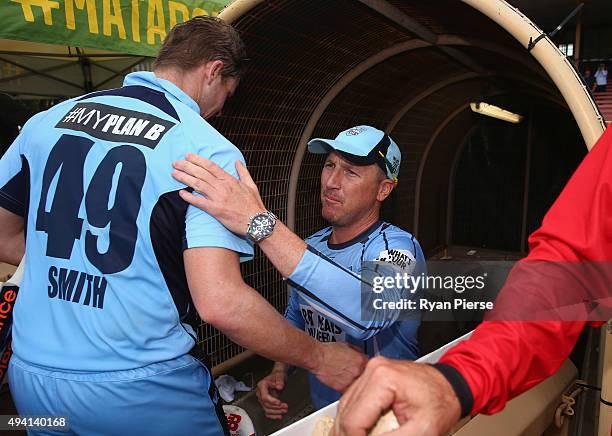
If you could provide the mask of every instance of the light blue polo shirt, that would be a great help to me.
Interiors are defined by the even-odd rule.
[[[184,249],[194,247],[223,247],[240,253],[243,260],[252,257],[252,245],[246,240],[230,232],[213,217],[181,200],[177,191],[186,187],[171,177],[172,163],[191,151],[214,161],[236,177],[235,160],[245,161],[239,150],[201,117],[196,102],[173,84],[146,71],[127,75],[123,88],[94,93],[64,102],[31,118],[0,162],[0,206],[25,216],[27,234],[25,275],[14,312],[13,345],[15,355],[27,362],[57,369],[83,371],[108,371],[130,369],[176,358],[189,352],[195,342],[195,309],[188,290],[182,257]]]

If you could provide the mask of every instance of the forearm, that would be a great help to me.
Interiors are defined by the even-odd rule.
[[[496,299],[494,309],[485,315],[487,320],[475,330],[470,339],[458,345],[441,358],[441,362],[449,364],[459,371],[469,388],[473,398],[473,406],[466,404],[466,390],[454,384],[456,392],[462,403],[464,413],[495,413],[503,409],[507,401],[536,385],[557,371],[570,354],[585,324],[586,315],[584,301],[591,300],[593,292],[596,302],[598,294],[606,294],[610,280],[604,269],[602,277],[595,274],[596,270],[581,262],[555,262],[529,261],[530,257],[540,255],[543,248],[535,248],[527,259],[517,262]],[[557,252],[563,248],[553,249],[550,241],[545,244],[551,252]],[[584,287],[587,282],[594,286]],[[589,271],[588,277],[583,270]]]
[[[283,277],[288,277],[292,274],[302,258],[306,249],[307,245],[304,241],[279,220],[271,236],[259,243],[260,248]]]
[[[5,209],[0,206],[0,262],[4,262],[15,266],[19,265],[25,253],[24,221],[22,217]]]
[[[499,296],[520,295],[520,299],[514,298],[515,305],[525,306],[525,296],[543,297],[530,299],[540,305],[539,309],[545,309],[542,303],[551,302],[553,311],[562,307],[568,296],[577,301],[583,300],[605,304],[605,299],[609,294],[609,264],[612,254],[612,241],[609,237],[612,227],[610,216],[612,168],[612,129],[608,129],[582,162],[555,203],[547,213],[540,228],[530,236],[530,255],[513,270]],[[468,384],[474,397],[472,413],[493,413],[502,409],[508,400],[533,386],[555,372],[569,355],[586,323],[595,320],[575,311],[573,321],[538,321],[492,321],[481,324],[470,338],[452,349],[440,359],[457,369]],[[515,270],[521,273],[513,276]]]
[[[226,301],[218,300],[219,308],[226,308],[219,315],[209,319],[203,318],[225,334],[233,341],[269,359],[282,362],[312,370],[317,367],[318,351],[318,343],[310,337],[292,326],[253,289],[244,284],[240,289],[235,289],[231,294],[240,296],[238,298],[230,297]]]
[[[308,251],[307,244],[290,230],[282,222],[277,221],[276,228],[270,237],[262,241],[259,246],[278,271],[300,290],[309,300],[314,300],[315,304],[324,304],[332,308],[337,316],[334,320],[344,327],[355,338],[366,339],[396,320],[388,317],[384,311],[378,311],[374,314],[385,318],[361,321],[361,290],[362,282],[355,274],[339,266],[321,258]],[[393,296],[387,296],[388,301],[394,301]],[[298,274],[294,275],[299,266]]]
[[[286,375],[291,370],[292,366],[287,364],[283,362],[278,361],[274,363],[271,373],[272,372],[278,372],[282,373]]]
[[[7,263],[15,266],[19,265],[19,264],[25,253],[25,243],[24,234],[22,230],[20,233],[7,239],[4,240],[0,249],[0,262]]]
[[[490,414],[498,412],[503,409],[507,401],[536,385],[557,371],[569,355],[585,323],[577,322],[526,322],[512,321],[510,322],[485,322],[478,327],[470,339],[459,344],[443,356],[440,361],[457,369],[469,387],[472,403],[470,404],[470,395],[461,395],[456,382],[452,384],[459,397],[465,412],[473,414],[482,413]]]
[[[367,270],[361,271],[362,276],[335,262],[313,248],[308,247],[295,270],[288,278],[289,283],[300,292],[301,297],[310,304],[326,312],[328,318],[354,338],[364,340],[369,338],[396,321],[400,312],[392,310],[363,310],[374,305],[374,300],[387,301],[397,301],[400,293],[399,288],[384,288],[381,293],[369,292],[362,292],[362,288],[371,286],[372,276],[376,274],[382,276],[394,274],[393,265],[385,269],[381,263],[377,271]]]
[[[318,366],[321,352],[320,344],[310,337],[292,326],[256,291],[243,282],[239,265],[237,253],[227,249],[212,247],[191,248],[184,252],[185,269],[189,287],[194,304],[201,318],[216,327],[237,343],[272,360],[281,361],[310,370]]]

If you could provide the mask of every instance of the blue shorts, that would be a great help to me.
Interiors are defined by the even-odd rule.
[[[28,432],[37,435],[156,435],[217,436],[226,434],[226,423],[209,370],[198,360],[190,355],[136,369],[111,372],[68,372],[32,365],[13,355],[9,367],[9,381],[12,397],[20,415],[49,416],[68,416],[70,432],[36,431]]]

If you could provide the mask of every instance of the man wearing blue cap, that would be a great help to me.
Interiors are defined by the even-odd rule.
[[[262,250],[293,288],[285,316],[291,323],[323,342],[346,342],[362,350],[371,357],[378,355],[404,359],[415,359],[418,353],[416,339],[419,320],[398,321],[396,317],[363,321],[361,313],[361,275],[363,262],[376,260],[390,263],[404,273],[416,276],[427,272],[421,247],[412,235],[380,219],[380,208],[397,184],[401,155],[398,146],[387,134],[375,128],[361,125],[345,130],[334,139],[313,139],[308,144],[309,152],[327,155],[321,174],[321,189],[322,215],[331,224],[303,241],[266,209],[248,172],[240,163],[235,163],[241,181],[234,179],[213,163],[194,155],[175,163],[175,178],[203,194],[206,198],[182,191],[182,198],[212,214],[229,229],[238,234],[245,234],[258,243]],[[277,361],[272,372],[259,383],[257,393],[267,417],[280,420],[289,407],[277,398],[278,391],[283,390],[289,366]],[[310,375],[311,400],[317,409],[340,399],[339,393],[323,385]]]

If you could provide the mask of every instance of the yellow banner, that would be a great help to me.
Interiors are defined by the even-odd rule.
[[[88,47],[146,56],[155,56],[168,31],[176,24],[199,15],[216,16],[229,0],[63,0],[4,0],[0,5],[0,38],[25,40],[74,46]]]

